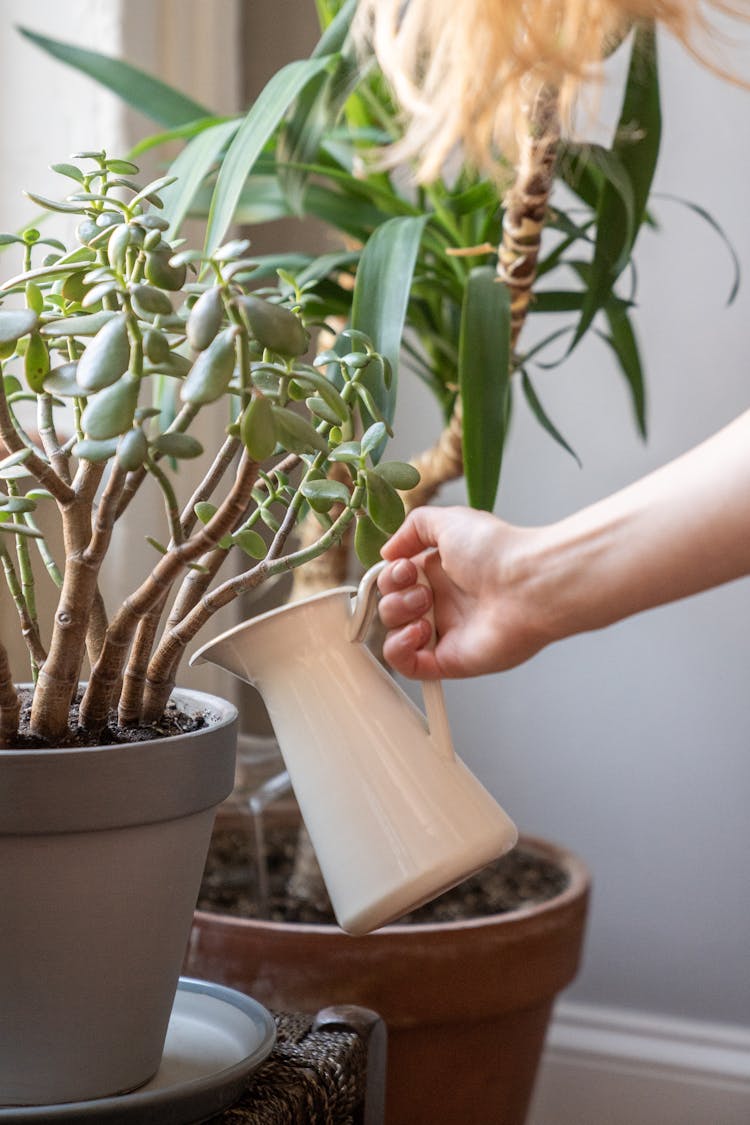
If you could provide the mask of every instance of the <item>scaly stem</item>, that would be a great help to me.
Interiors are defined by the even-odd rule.
[[[52,398],[50,394],[41,393],[37,403],[37,421],[39,434],[43,448],[54,470],[62,480],[69,484],[71,479],[68,456],[63,450],[54,423]]]
[[[34,695],[31,718],[31,731],[51,742],[61,739],[67,731],[69,709],[78,684],[92,609],[98,595],[98,575],[110,540],[117,507],[125,481],[125,472],[114,462],[108,481],[92,520],[93,489],[101,473],[85,472],[77,474],[79,491],[73,504],[65,507],[63,513],[66,544],[66,565],[62,588],[55,616],[49,656],[41,670]]]
[[[511,344],[514,349],[528,312],[536,271],[560,136],[557,93],[553,89],[543,88],[529,109],[528,130],[521,147],[515,181],[505,200],[502,241],[498,249],[498,276],[509,287],[511,299]],[[414,458],[413,463],[421,475],[420,483],[403,497],[407,508],[412,509],[426,503],[435,496],[441,485],[463,474],[463,428],[461,399],[457,397],[452,415],[434,447]]]

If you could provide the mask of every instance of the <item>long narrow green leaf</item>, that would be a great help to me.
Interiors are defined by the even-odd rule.
[[[130,106],[165,128],[174,128],[210,115],[214,112],[172,87],[122,60],[46,37],[25,28],[19,28],[20,34],[60,61],[85,74],[112,91]]]
[[[462,310],[459,345],[459,383],[463,409],[463,445],[464,465],[469,501],[473,507],[492,511],[499,482],[506,428],[509,391],[511,326],[510,321],[510,299],[507,287],[498,282],[495,267],[485,266],[473,269],[469,276]]]
[[[392,421],[395,409],[399,355],[413,275],[420,243],[428,216],[393,217],[377,228],[363,248],[357,273],[352,304],[352,327],[368,335],[376,350],[390,362],[393,375],[390,388],[372,385],[365,381],[380,410],[388,421]]]
[[[230,120],[212,126],[195,136],[176,157],[169,169],[170,175],[176,176],[176,181],[162,192],[164,207],[164,217],[171,223],[166,238],[175,238],[185,217],[189,212],[207,176],[213,168],[221,153],[240,128],[240,120]]]
[[[220,245],[232,221],[247,178],[260,154],[291,104],[307,84],[331,64],[331,56],[293,61],[274,74],[253,105],[242,123],[224,159],[212,200],[206,237],[206,249],[209,254]]]
[[[522,370],[521,375],[523,392],[530,409],[539,423],[548,434],[564,449],[573,457],[580,467],[582,463],[577,454],[550,419],[537,394],[526,371]]]
[[[279,173],[285,194],[294,213],[302,215],[304,193],[309,177],[303,165],[315,160],[324,137],[335,124],[347,99],[362,77],[361,61],[353,47],[347,42],[352,18],[358,0],[347,0],[325,30],[312,53],[312,58],[338,54],[337,63],[330,72],[318,75],[301,94],[281,132],[278,145],[279,159],[288,163]]]
[[[188,141],[199,134],[214,126],[229,120],[228,116],[211,116],[200,118],[182,125],[144,137],[133,146],[129,153],[130,159],[135,160],[145,152],[174,141]]]
[[[639,432],[645,440],[647,433],[646,404],[646,394],[645,383],[637,339],[626,309],[621,305],[610,302],[604,307],[609,326],[609,335],[600,334],[612,349],[617,359],[630,391],[636,421]]]
[[[741,266],[739,257],[727,234],[715,218],[704,208],[695,202],[667,193],[657,193],[653,198],[664,199],[682,205],[697,215],[710,226],[719,237],[730,255],[733,269],[732,280],[726,304],[731,305],[734,301],[739,290],[741,279]]]
[[[570,349],[578,343],[590,326],[596,314],[606,302],[619,275],[627,264],[646,211],[646,205],[657,162],[661,132],[661,120],[656,43],[653,25],[642,25],[634,36],[629,73],[613,150],[631,185],[633,203],[632,214],[627,211],[620,186],[607,179],[602,189],[597,216],[597,235],[587,298]]]

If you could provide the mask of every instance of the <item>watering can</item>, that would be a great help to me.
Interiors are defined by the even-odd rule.
[[[341,929],[355,935],[367,933],[402,916],[458,883],[510,849],[518,836],[512,821],[454,752],[441,681],[422,682],[426,718],[363,643],[376,606],[376,580],[383,563],[368,570],[359,586],[333,589],[248,619],[199,648],[189,663],[210,661],[256,687],[263,697]]]

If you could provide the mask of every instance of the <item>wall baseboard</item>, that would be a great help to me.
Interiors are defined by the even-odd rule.
[[[750,1028],[668,1017],[617,1008],[564,1002],[557,1007],[549,1032],[528,1125],[747,1125],[750,1120]]]

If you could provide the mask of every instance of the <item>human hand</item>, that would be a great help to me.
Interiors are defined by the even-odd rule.
[[[446,508],[423,507],[414,511],[381,551],[390,565],[383,570],[378,583],[382,596],[379,607],[380,618],[388,631],[383,648],[384,657],[396,670],[408,676],[423,679],[468,677],[503,670],[522,662],[548,642],[529,595],[527,552],[535,531],[513,527],[486,513],[460,507]],[[437,637],[434,649],[430,647],[431,627],[425,616],[433,604]],[[432,590],[417,584],[417,565],[425,571]]]

